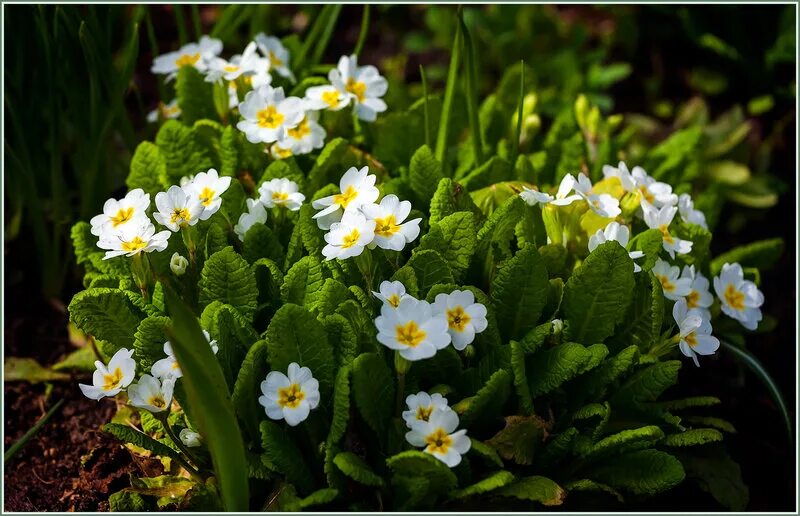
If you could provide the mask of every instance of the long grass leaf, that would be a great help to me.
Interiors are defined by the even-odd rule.
[[[4,464],[7,462],[27,444],[41,429],[52,417],[63,404],[65,400],[61,399],[49,409],[47,413],[41,418],[18,440],[9,447],[4,454]]]
[[[224,506],[227,511],[247,511],[249,506],[248,482],[248,470],[245,454],[245,448],[223,372],[204,336],[196,318],[174,291],[166,289],[167,306],[171,315],[172,325],[168,331],[175,355],[183,373],[182,383],[185,390],[200,432],[207,440]]]
[[[182,8],[181,4],[173,4],[172,7],[175,17],[179,40],[180,45],[186,45],[188,42],[188,36],[185,17]]]
[[[466,95],[468,115],[471,133],[475,163],[478,166],[482,165],[484,161],[483,149],[479,115],[477,84],[477,60],[475,59],[473,42],[468,28],[464,22],[463,15],[463,10],[459,7],[458,14],[458,20],[462,34],[462,45],[464,56],[464,90]]]
[[[456,86],[458,82],[458,70],[460,62],[461,32],[461,25],[457,24],[451,52],[450,60],[440,120],[437,135],[437,139],[435,151],[435,156],[438,161],[442,163],[445,172],[449,172],[448,163],[446,159],[449,140],[450,119],[453,108]]]
[[[521,131],[523,120],[522,120],[524,97],[524,61],[520,61],[520,67],[521,71],[520,76],[520,88],[517,109],[517,122],[514,142],[512,142],[511,158],[510,163],[515,166],[517,157],[519,152],[519,148],[521,135]]]
[[[423,90],[424,106],[424,128],[425,142],[428,147],[432,147],[430,124],[429,102],[428,95],[428,89],[427,78],[423,66],[419,65],[420,73]]]
[[[340,3],[332,5],[331,13],[328,17],[325,25],[319,39],[315,44],[310,63],[311,65],[315,65],[320,62],[329,43],[342,7]]]
[[[363,7],[362,17],[360,30],[356,45],[354,50],[354,54],[358,56],[360,55],[366,40],[368,34],[370,22],[370,5],[366,3]]]

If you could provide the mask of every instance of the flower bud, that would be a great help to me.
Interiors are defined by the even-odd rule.
[[[470,358],[474,357],[476,352],[474,346],[471,344],[464,349],[463,353],[466,358]]]
[[[552,333],[553,335],[557,335],[561,333],[563,329],[563,321],[559,319],[554,319],[551,321],[552,325]]]
[[[189,261],[177,252],[172,255],[170,262],[170,268],[173,273],[177,276],[181,276],[185,274]]]

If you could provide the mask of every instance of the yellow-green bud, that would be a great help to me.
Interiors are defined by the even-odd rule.
[[[177,276],[181,276],[185,273],[189,263],[187,259],[176,252],[172,256],[170,262],[170,268],[173,273]]]

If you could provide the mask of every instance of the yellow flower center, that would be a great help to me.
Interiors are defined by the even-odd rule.
[[[104,383],[103,386],[103,390],[108,391],[117,388],[119,383],[122,382],[123,374],[120,368],[118,366],[112,373],[104,375],[103,378]]]
[[[185,207],[181,208],[174,208],[170,219],[173,224],[184,224],[188,222],[190,218],[189,210]]]
[[[272,148],[274,155],[281,159],[287,158],[292,156],[292,151],[290,148],[286,148],[282,147],[275,143]]]
[[[207,207],[213,202],[216,191],[206,187],[204,187],[199,196],[202,205]],[[187,219],[188,221],[188,216]]]
[[[733,284],[729,284],[726,288],[724,292],[724,298],[727,304],[732,308],[738,311],[742,311],[745,309],[744,302],[745,297],[744,293],[736,289]]]
[[[379,235],[385,237],[389,237],[398,232],[400,228],[396,223],[395,215],[391,214],[384,218],[376,218],[375,221],[376,225],[375,230],[376,235]]]
[[[230,73],[238,71],[239,67],[239,66],[234,65],[230,64],[224,67],[224,71]]]
[[[252,85],[252,81],[253,77],[252,75],[247,75],[242,77],[242,82],[243,80],[244,84],[249,86]]]
[[[127,252],[133,252],[138,251],[144,248],[148,244],[138,236],[135,236],[132,240],[128,241],[123,241],[121,245],[121,249]]]
[[[446,454],[449,448],[452,444],[452,438],[440,427],[424,438],[427,444],[426,451],[429,453],[435,453]]]
[[[279,58],[271,51],[269,53],[269,58],[271,65],[275,67],[279,67],[283,65],[283,61]]]
[[[424,407],[420,406],[417,410],[416,415],[416,419],[419,420],[428,421],[434,407],[432,406]]]
[[[278,204],[285,204],[288,200],[289,195],[285,192],[277,192],[277,191],[272,193],[272,201]]]
[[[355,199],[358,195],[358,191],[352,186],[348,186],[346,190],[340,194],[335,195],[333,200],[334,204],[338,204],[344,209],[346,209],[349,203]]]
[[[399,295],[397,294],[391,294],[387,299],[388,304],[395,308],[399,306],[401,299]]]
[[[129,207],[127,208],[119,209],[116,215],[111,217],[111,221],[114,228],[128,221],[133,217],[134,211],[134,207]]]
[[[161,112],[164,118],[168,118],[173,115],[177,115],[180,111],[180,107],[177,105],[173,106],[169,106],[162,103],[161,106]]]
[[[305,117],[295,128],[289,129],[287,130],[287,134],[293,139],[300,140],[311,133],[311,129],[308,121]]]
[[[322,93],[321,97],[324,102],[327,103],[330,108],[336,108],[339,102],[339,92],[336,90],[329,90],[331,91],[326,91]]]
[[[283,122],[285,117],[282,113],[278,112],[274,105],[269,105],[264,109],[257,112],[256,118],[257,118],[259,127],[274,129],[280,126]]]
[[[366,84],[360,81],[356,81],[352,78],[349,78],[346,84],[345,88],[347,92],[354,94],[359,102],[363,102],[365,100]]]
[[[687,308],[691,309],[699,306],[700,293],[695,290],[692,290],[689,295],[686,296]]]
[[[177,361],[174,361],[171,367],[172,370],[178,370],[180,367]]]
[[[697,345],[697,341],[696,336],[694,332],[692,332],[684,337],[684,339],[691,348],[693,348]]]
[[[471,319],[471,318],[464,310],[462,306],[458,306],[447,310],[448,324],[449,328],[457,331],[462,332]]]
[[[670,235],[667,224],[663,224],[659,226],[659,230],[662,234],[663,241],[667,242],[669,244],[673,244],[674,240],[672,236]]]
[[[199,52],[194,54],[184,54],[178,57],[175,62],[176,66],[180,67],[187,66],[193,66],[199,61],[200,57]]]
[[[305,395],[298,384],[294,383],[288,387],[279,388],[278,393],[279,396],[278,403],[281,407],[287,407],[293,409],[295,409],[305,397]]]
[[[664,292],[674,292],[675,286],[670,280],[667,276],[656,275],[660,282]]]
[[[645,200],[652,204],[655,200],[654,196],[650,193],[646,186],[641,186],[637,187],[640,193]]]
[[[420,329],[415,321],[410,321],[403,325],[398,325],[396,328],[396,339],[399,343],[413,348],[420,344],[426,338],[426,332]]]
[[[165,400],[161,394],[158,394],[153,396],[148,399],[148,404],[155,407],[160,409],[165,408],[167,404]]]
[[[344,236],[341,247],[345,248],[349,248],[357,244],[360,236],[358,229],[353,229],[348,235]]]

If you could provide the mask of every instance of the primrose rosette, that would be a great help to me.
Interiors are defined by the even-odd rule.
[[[242,54],[224,58],[222,43],[208,37],[155,59],[152,70],[174,83],[176,99],[165,99],[150,119],[160,125],[154,142],[141,142],[132,158],[125,197],[108,200],[99,215],[71,229],[77,262],[85,268],[84,288],[69,304],[71,321],[97,345],[96,372],[80,390],[91,399],[117,398],[119,415],[105,430],[164,462],[163,483],[188,482],[181,507],[211,510],[228,506],[233,496],[219,459],[214,420],[228,413],[246,458],[250,509],[403,510],[493,508],[532,510],[579,500],[590,492],[617,503],[662,493],[685,481],[700,481],[731,462],[722,442],[731,425],[714,415],[715,396],[680,398],[672,394],[682,367],[712,368],[725,343],[739,344],[764,321],[759,268],[780,250],[780,242],[760,242],[712,258],[709,246],[722,200],[705,194],[664,151],[631,153],[613,136],[622,120],[603,116],[583,97],[554,120],[546,120],[547,134],[517,126],[518,114],[530,120],[536,105],[533,88],[510,93],[508,84],[519,84],[519,68],[477,111],[479,145],[472,127],[461,134],[464,107],[432,94],[402,109],[383,101],[390,84],[376,67],[351,54],[317,75],[296,67],[289,43],[260,33]],[[141,486],[111,495],[111,507],[120,510],[152,509],[159,498]],[[201,388],[216,389],[226,411],[213,412],[193,394],[202,375],[225,380]],[[181,337],[174,298],[193,314],[196,339]],[[741,483],[737,466],[724,473]]]

